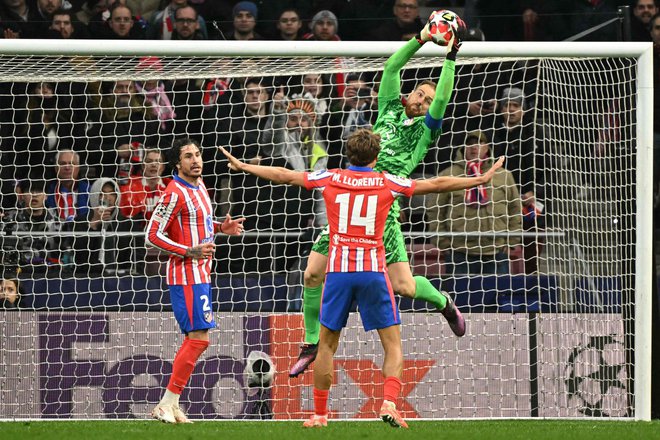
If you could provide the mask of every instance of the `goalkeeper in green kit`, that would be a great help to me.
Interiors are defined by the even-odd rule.
[[[447,53],[437,87],[434,82],[426,80],[419,83],[406,99],[405,108],[401,101],[401,86],[400,71],[425,42],[431,41],[428,23],[417,36],[409,41],[386,61],[378,94],[378,116],[372,130],[381,135],[381,148],[375,167],[375,171],[382,171],[395,175],[408,177],[424,158],[430,145],[440,136],[442,119],[453,89],[456,57],[461,42],[459,34],[465,29],[464,23],[456,16],[459,31],[455,32],[447,48]],[[452,331],[458,336],[465,335],[465,321],[449,295],[439,291],[424,277],[412,275],[399,221],[400,207],[398,202],[393,204],[387,219],[384,236],[388,274],[394,291],[401,296],[424,300],[434,305],[447,320]],[[327,227],[321,234],[313,246],[304,275],[303,311],[305,328],[305,340],[298,359],[289,372],[289,377],[296,377],[305,371],[316,357],[320,326],[319,315],[325,270],[327,262],[329,237]]]

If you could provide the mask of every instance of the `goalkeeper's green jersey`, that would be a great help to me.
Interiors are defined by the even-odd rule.
[[[429,147],[438,137],[441,133],[440,124],[453,89],[455,65],[454,61],[445,59],[435,97],[428,111],[431,117],[437,121],[433,129],[428,127],[425,121],[426,116],[408,118],[405,113],[405,108],[401,102],[400,79],[400,70],[421,46],[414,38],[389,58],[385,65],[378,95],[378,116],[372,131],[381,135],[381,149],[374,169],[403,177],[408,177],[425,157]]]
[[[381,149],[375,167],[376,171],[384,171],[397,176],[408,177],[424,158],[430,145],[440,135],[440,130],[430,130],[424,122],[425,116],[407,118],[397,90],[397,96],[382,103],[379,97],[379,109],[378,118],[372,130],[381,136]]]
[[[453,89],[455,68],[455,61],[445,59],[436,93],[428,112],[433,120],[433,129],[428,126],[425,120],[427,116],[408,118],[405,113],[405,108],[401,102],[400,77],[400,71],[407,62],[421,46],[414,37],[389,58],[385,65],[378,95],[378,115],[373,131],[381,135],[381,149],[374,170],[387,172],[394,175],[405,177],[409,177],[426,155],[429,147],[438,137],[441,133],[440,124]],[[390,214],[398,218],[399,204],[394,202]]]

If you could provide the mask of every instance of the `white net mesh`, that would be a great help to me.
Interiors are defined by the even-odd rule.
[[[230,173],[216,146],[224,145],[239,158],[302,170],[343,166],[343,140],[358,127],[371,127],[377,116],[376,98],[384,57],[187,57],[3,56],[2,113],[2,125],[3,263],[6,279],[20,266],[20,301],[5,299],[0,318],[0,418],[142,418],[158,400],[172,370],[172,359],[181,341],[163,278],[163,255],[145,248],[142,232],[169,170],[158,165],[175,137],[189,137],[201,143],[205,162],[204,179],[217,206],[216,214],[246,215],[247,234],[239,238],[218,236],[213,295],[218,327],[181,400],[190,418],[304,418],[313,408],[311,373],[289,381],[287,374],[303,338],[301,307],[302,274],[312,241],[325,221],[322,203],[313,194]],[[433,306],[401,298],[405,363],[400,409],[405,417],[633,417],[632,378],[636,186],[634,171],[636,62],[634,58],[494,59],[459,59],[455,90],[446,113],[441,136],[412,177],[465,173],[465,138],[476,129],[484,133],[492,155],[506,155],[510,179],[486,189],[487,202],[477,206],[466,203],[466,192],[414,198],[404,204],[402,225],[413,271],[451,293],[468,320],[468,335],[455,339],[441,315],[427,313]],[[351,316],[336,357],[336,376],[330,404],[333,418],[375,418],[382,396],[381,351],[376,334],[364,334],[357,316]],[[249,396],[243,377],[246,356],[255,349],[271,355],[277,372],[272,390]],[[439,78],[441,57],[414,59],[401,74],[404,97],[422,80]]]

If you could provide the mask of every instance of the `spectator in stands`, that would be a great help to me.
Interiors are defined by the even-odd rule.
[[[113,179],[102,178],[95,181],[90,190],[89,198],[90,208],[87,215],[77,218],[74,228],[76,232],[73,245],[75,266],[74,276],[93,277],[107,275],[122,275],[127,273],[131,265],[131,243],[130,236],[124,233],[131,231],[131,223],[119,212],[118,201],[120,192],[117,184]]]
[[[296,9],[286,9],[282,11],[276,24],[276,31],[273,36],[273,40],[300,40],[303,38],[302,25],[302,21],[300,15]]]
[[[377,96],[364,79],[359,74],[352,74],[347,76],[346,84],[342,97],[331,104],[327,126],[328,151],[329,157],[328,168],[343,168],[345,164],[344,156],[344,143],[353,132],[360,128],[370,128],[372,115],[377,107]]]
[[[322,74],[314,73],[307,73],[302,76],[302,91],[299,93],[294,93],[291,98],[302,98],[311,101],[314,105],[317,125],[323,122],[329,110],[329,104],[328,93],[326,89],[326,79]]]
[[[23,235],[18,237],[19,265],[29,272],[41,272],[46,270],[46,265],[55,264],[59,262],[59,240],[56,234],[61,228],[56,211],[46,207],[45,181],[30,178],[21,180],[18,184],[24,203],[15,210],[9,212],[4,219],[5,225],[5,231],[10,224],[13,232],[18,232],[35,235]],[[44,233],[49,235],[39,235]]]
[[[250,1],[241,1],[234,6],[232,14],[233,14],[233,30],[225,36],[227,40],[260,40],[264,38],[255,31],[256,23],[258,16],[258,10],[256,4]]]
[[[121,159],[118,153],[118,148],[122,145],[136,142],[147,147],[155,146],[160,142],[166,142],[172,133],[163,132],[163,136],[159,136],[161,122],[142,94],[137,93],[134,82],[129,80],[121,80],[113,82],[105,82],[101,84],[101,97],[98,105],[90,104],[91,109],[87,118],[85,147],[87,151],[86,164],[91,167],[95,167],[98,176],[117,178]]]
[[[5,277],[0,282],[0,309],[17,309],[19,306],[21,301],[20,284],[19,280],[16,278],[9,278]]]
[[[495,157],[505,156],[505,162],[504,167],[511,172],[518,187],[522,203],[523,223],[523,230],[532,232],[544,227],[545,212],[543,203],[539,199],[543,199],[543,155],[536,151],[536,139],[541,136],[539,128],[535,131],[534,122],[527,116],[524,95],[522,89],[511,87],[504,89],[498,104],[498,115],[493,136],[493,153]],[[538,244],[534,237],[525,236],[523,249],[526,273],[535,273],[538,269]]]
[[[174,13],[174,30],[171,37],[172,40],[204,40],[208,38],[201,30],[199,21],[199,17],[196,10],[190,6],[184,6],[177,9]]]
[[[10,38],[37,38],[39,31],[39,22],[40,16],[34,4],[28,4],[27,0],[2,0],[2,8],[0,11],[0,17],[2,17],[3,26],[11,31]],[[5,33],[5,37],[9,36]]]
[[[317,132],[315,108],[313,102],[302,99],[294,99],[289,101],[285,111],[274,106],[274,117],[268,121],[272,123],[262,132],[261,140],[264,147],[264,152],[268,157],[261,160],[269,159],[277,166],[282,166],[297,171],[315,171],[327,168],[328,156],[323,142]],[[315,197],[314,204],[314,225],[318,227],[326,226],[327,220],[322,195],[318,194],[322,197]],[[284,206],[282,212],[291,211],[291,206]],[[298,208],[293,211],[301,213]],[[307,205],[307,200],[302,201]],[[302,199],[299,195],[296,199]]]
[[[52,21],[54,12],[62,8],[63,3],[62,0],[37,0],[36,5],[36,14],[33,25],[34,27],[32,38],[48,38],[50,25]]]
[[[633,17],[631,21],[631,41],[651,41],[649,30],[651,18],[656,15],[659,11],[655,0],[636,0],[633,10]]]
[[[393,18],[374,28],[370,36],[371,40],[408,41],[413,36],[417,34],[426,22],[426,18],[423,22],[419,15],[419,6],[417,0],[396,0],[393,9]]]
[[[120,211],[124,216],[140,223],[142,229],[151,216],[158,200],[170,179],[168,178],[163,179],[162,175],[165,168],[165,164],[159,149],[153,148],[145,151],[142,166],[142,173],[131,177],[129,182],[120,187],[121,200],[120,207]]]
[[[178,27],[177,25],[176,12],[180,9],[185,7],[190,8],[187,0],[170,0],[168,5],[163,9],[155,13],[152,18],[148,29],[147,36],[150,39],[160,39],[167,40],[172,39],[173,34]],[[206,23],[203,17],[194,11],[188,11],[179,19],[179,23],[185,24],[192,29],[195,23],[194,30],[199,32],[203,39],[208,39],[208,33],[206,29]],[[188,22],[192,17],[193,14],[195,22]]]
[[[53,13],[52,20],[46,38],[61,39],[84,39],[89,38],[89,34],[85,25],[74,20],[74,15],[69,11],[59,9]]]
[[[88,195],[89,183],[84,179],[79,179],[80,169],[80,157],[74,150],[61,150],[57,152],[55,160],[56,174],[56,178],[48,185],[47,192],[46,207],[50,208],[55,210],[59,221],[64,222],[72,222],[77,218],[86,216],[89,210],[88,205],[89,193]]]
[[[131,220],[133,231],[144,231],[147,223],[150,218],[161,195],[171,179],[162,177],[165,167],[165,163],[160,150],[153,148],[145,151],[144,160],[141,166],[143,172],[132,177],[128,183],[120,187],[120,211],[123,216]],[[138,234],[132,237],[131,245],[133,249],[135,266],[138,273],[145,273],[142,269],[144,265],[148,275],[160,275],[165,267],[166,258],[158,249],[151,247],[145,249],[143,234]]]
[[[136,39],[134,40],[144,39],[144,30],[139,26],[135,26],[135,22],[132,11],[129,7],[118,2],[112,5],[109,10],[110,15],[105,22],[105,26],[95,27],[90,26],[90,32],[94,38],[109,39]]]
[[[439,232],[437,245],[442,251],[447,253],[448,274],[509,274],[509,247],[520,244],[520,237],[516,234],[522,227],[521,204],[517,186],[513,177],[509,171],[502,169],[496,172],[490,184],[470,189],[439,194],[427,199],[429,230]],[[490,144],[486,135],[479,130],[468,133],[465,141],[464,156],[459,155],[458,160],[450,167],[441,172],[439,176],[477,176],[482,174],[492,166],[493,159],[490,153]]]
[[[303,39],[322,41],[340,41],[341,39],[338,34],[338,21],[336,16],[331,10],[322,10],[314,15],[310,24],[311,32],[304,35]]]
[[[340,41],[341,39],[338,34],[338,20],[334,13],[328,10],[322,10],[315,14],[310,24],[311,32],[304,35],[303,38],[307,40],[324,41]],[[339,72],[334,74],[331,78],[330,83],[334,89],[333,96],[342,96],[344,92],[345,82],[345,78],[343,73]],[[336,58],[336,63],[341,66],[345,61],[341,58]]]

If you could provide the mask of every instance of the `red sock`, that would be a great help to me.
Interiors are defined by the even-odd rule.
[[[387,400],[396,403],[401,389],[402,384],[401,380],[394,376],[390,376],[385,378],[384,383],[384,400]]]
[[[320,416],[324,416],[328,415],[327,404],[329,394],[329,390],[321,390],[314,388],[313,391],[315,414]]]
[[[199,340],[186,338],[177,353],[174,360],[172,372],[167,388],[170,391],[176,394],[181,394],[193,371],[197,360],[209,345],[208,341]]]

